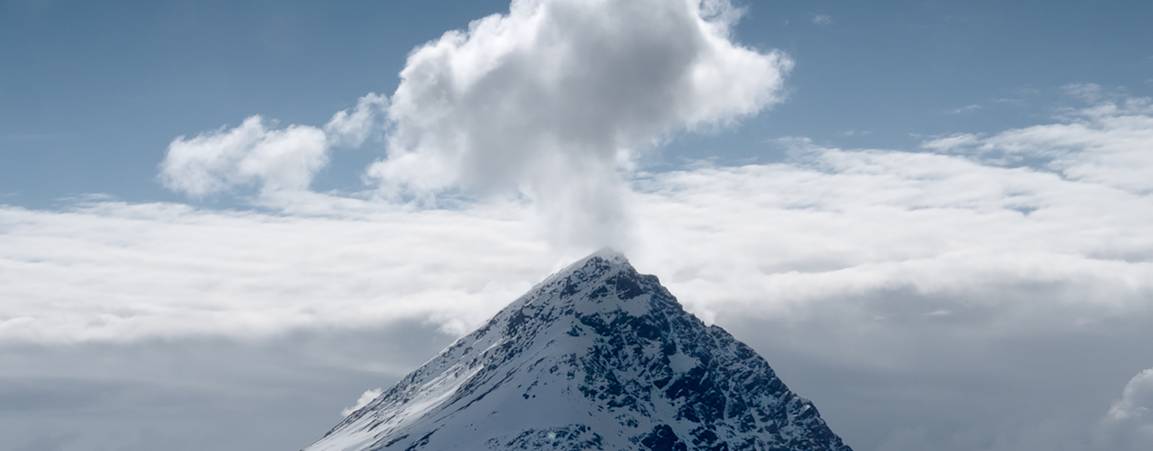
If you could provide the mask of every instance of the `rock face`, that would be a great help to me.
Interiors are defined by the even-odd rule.
[[[636,450],[811,450],[852,451],[828,427],[813,404],[791,392],[759,355],[717,326],[707,326],[684,310],[654,276],[638,274],[622,255],[603,250],[582,260],[542,282],[473,333],[461,339],[368,404],[348,416],[307,450]]]

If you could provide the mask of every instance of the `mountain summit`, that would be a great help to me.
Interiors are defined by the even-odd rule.
[[[306,450],[591,450],[791,450],[852,451],[827,426],[812,403],[792,393],[760,356],[717,326],[707,326],[686,311],[654,276],[638,274],[621,254],[602,250],[547,278],[476,331],[458,341],[365,406],[352,413]]]

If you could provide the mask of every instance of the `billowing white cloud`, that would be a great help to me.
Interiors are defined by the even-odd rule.
[[[1133,451],[1153,449],[1153,367],[1140,372],[1129,381],[1124,388],[1120,398],[1111,407],[1099,426],[1097,447],[1102,450]]]
[[[761,110],[779,100],[782,80],[793,64],[783,53],[758,51],[733,42],[730,29],[740,13],[726,1],[668,0],[629,1],[513,0],[509,13],[476,20],[465,30],[451,31],[415,50],[409,57],[388,113],[393,126],[388,137],[388,156],[368,169],[387,195],[414,195],[425,198],[462,188],[471,193],[517,193],[534,201],[566,238],[592,242],[611,241],[625,217],[619,172],[628,171],[635,156],[677,132],[725,125]]]
[[[302,125],[292,125],[281,128],[259,116],[251,116],[234,128],[223,128],[189,137],[181,136],[171,141],[165,158],[160,165],[160,180],[169,189],[195,197],[201,197],[226,191],[240,186],[257,185],[264,196],[307,191],[315,174],[328,163],[330,149],[334,146],[360,146],[375,131],[383,130],[382,112],[387,101],[379,94],[368,94],[360,99],[354,109],[336,113],[324,128]]]
[[[293,127],[282,130],[269,130],[263,118],[252,115],[236,128],[216,130],[189,138],[178,137],[170,144],[167,156],[161,164],[160,179],[168,188],[194,196],[203,196],[227,190],[235,186],[256,182],[267,182],[272,187],[306,189],[312,173],[326,162],[326,143],[324,134],[311,127]]]
[[[380,388],[373,388],[365,391],[361,394],[353,405],[346,408],[341,411],[341,416],[347,416],[366,405],[381,395],[384,391]]]
[[[507,14],[489,16],[415,49],[400,74],[401,81],[391,98],[372,93],[362,97],[354,108],[336,113],[324,127],[297,125],[280,128],[255,115],[240,125],[173,140],[160,169],[160,180],[170,189],[198,198],[243,186],[258,186],[260,205],[290,208],[314,194],[307,191],[314,175],[327,164],[331,147],[357,147],[373,136],[386,135],[387,155],[366,171],[386,200],[417,200],[420,205],[435,205],[442,195],[486,198],[495,193],[528,200],[536,207],[539,226],[559,245],[620,244],[629,238],[626,175],[634,169],[636,156],[676,134],[730,125],[780,100],[783,80],[793,63],[783,52],[754,50],[734,42],[730,30],[743,12],[725,0],[561,1],[516,0]]]

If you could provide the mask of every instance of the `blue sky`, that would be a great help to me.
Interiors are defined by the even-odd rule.
[[[51,205],[66,197],[98,192],[134,201],[179,200],[156,181],[156,168],[172,138],[238,124],[247,115],[259,114],[288,123],[320,123],[367,91],[392,92],[407,53],[415,46],[478,17],[508,10],[504,2],[214,2],[84,2],[7,0],[0,4],[0,189],[5,203],[37,207]],[[1153,88],[1153,27],[1147,26],[1153,4],[1141,1],[1061,2],[836,2],[780,1],[747,3],[748,12],[737,28],[737,40],[754,47],[786,51],[797,62],[785,88],[789,96],[782,104],[726,132],[681,137],[646,163],[655,168],[677,167],[682,159],[717,159],[721,161],[770,161],[782,155],[771,139],[800,135],[831,146],[911,148],[927,136],[945,133],[990,131],[1029,124],[1049,115],[1060,102],[1063,84],[1090,82],[1146,96]],[[380,146],[339,153],[315,181],[316,189],[362,190],[360,174],[366,164],[384,153]]]

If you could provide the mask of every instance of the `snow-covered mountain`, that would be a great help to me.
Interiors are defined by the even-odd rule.
[[[365,406],[352,413],[306,450],[506,450],[515,449],[584,450],[814,450],[851,451],[823,420],[812,403],[792,393],[760,356],[717,326],[707,326],[684,310],[654,276],[638,274],[621,254],[602,250],[547,278],[476,331],[464,337]]]

